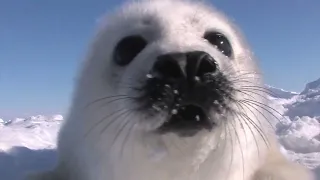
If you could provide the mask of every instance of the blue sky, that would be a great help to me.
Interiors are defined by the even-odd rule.
[[[78,63],[84,55],[95,26],[95,21],[105,13],[124,1],[114,0],[52,0],[48,1],[40,0],[0,0],[0,117],[7,118],[37,114],[64,113],[68,107],[74,78]],[[245,34],[251,46],[260,60],[260,65],[265,75],[266,83],[292,91],[300,91],[308,81],[314,80],[320,77],[320,61],[319,57],[320,45],[320,0],[267,0],[207,0],[212,2],[219,8],[235,20]]]

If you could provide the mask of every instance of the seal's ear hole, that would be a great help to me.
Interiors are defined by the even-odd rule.
[[[145,48],[147,44],[147,41],[142,37],[138,35],[131,35],[133,36],[128,36],[119,41],[119,42],[116,46],[113,54],[113,58],[114,62],[120,66],[124,66],[128,64]]]
[[[217,32],[211,31],[209,31],[205,33],[203,38],[207,40],[220,51],[225,55],[228,57],[231,57],[233,52],[232,47],[229,41],[223,34]]]

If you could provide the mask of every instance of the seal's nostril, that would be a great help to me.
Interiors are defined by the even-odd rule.
[[[214,73],[216,72],[218,68],[216,63],[214,59],[207,53],[200,51],[193,51],[195,52],[191,52],[187,53],[187,59],[186,72],[188,80],[192,85],[197,77],[202,77],[207,74],[210,73]]]
[[[178,79],[182,77],[183,77],[183,73],[177,61],[170,55],[163,55],[159,57],[157,62],[154,64],[153,69],[154,73],[160,78],[169,79],[173,78],[174,79]]]
[[[215,73],[218,69],[217,65],[215,61],[212,57],[208,55],[204,55],[199,61],[200,61],[198,67],[196,74],[196,76],[202,77],[203,76],[206,74],[211,73]]]

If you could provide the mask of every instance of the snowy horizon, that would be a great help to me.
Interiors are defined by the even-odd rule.
[[[276,134],[281,145],[281,151],[291,160],[301,164],[313,170],[317,176],[317,180],[320,180],[320,79],[307,83],[301,92],[292,92],[272,86],[266,85],[266,88],[272,93],[269,97],[279,113],[283,114],[285,118],[279,118],[280,122],[275,125]],[[52,168],[55,164],[57,155],[55,150],[58,131],[64,118],[61,114],[53,114],[49,115],[38,115],[21,118],[5,119],[0,119],[0,171],[1,177],[5,177],[5,180],[22,180],[23,173],[32,170],[42,170]]]

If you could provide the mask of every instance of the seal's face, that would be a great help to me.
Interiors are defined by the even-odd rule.
[[[146,126],[145,130],[161,134],[174,133],[180,136],[192,136],[201,131],[214,131],[215,127],[228,120],[229,116],[234,113],[233,108],[235,102],[239,100],[237,89],[238,85],[234,81],[238,71],[252,72],[254,68],[247,65],[251,58],[234,28],[230,24],[223,16],[212,9],[208,9],[202,6],[192,7],[187,3],[172,2],[150,3],[134,4],[107,20],[107,23],[99,35],[94,54],[100,56],[92,58],[97,62],[90,62],[102,67],[101,71],[110,76],[102,81],[94,84],[102,84],[110,93],[104,96],[129,98],[131,102],[123,101],[122,106],[140,114],[138,122],[142,126]],[[114,107],[110,104],[109,111]],[[175,6],[180,6],[176,10]]]

